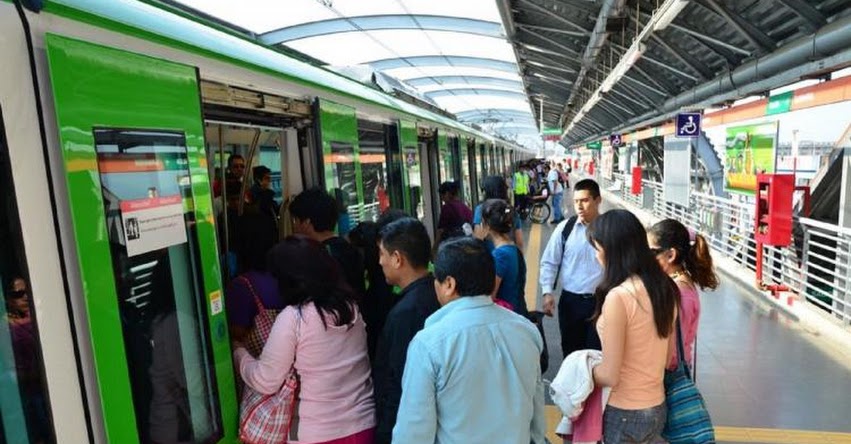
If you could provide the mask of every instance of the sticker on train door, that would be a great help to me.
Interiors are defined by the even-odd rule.
[[[209,294],[211,313],[213,315],[217,315],[223,311],[223,307],[222,294],[221,290],[216,290]]]
[[[149,194],[150,198],[120,201],[120,205],[128,258],[148,252],[186,243],[187,239],[184,217],[184,210],[181,196],[156,197],[155,194]]]

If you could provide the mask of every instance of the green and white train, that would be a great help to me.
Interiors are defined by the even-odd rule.
[[[237,443],[238,408],[223,294],[222,254],[228,231],[218,229],[222,204],[212,189],[230,153],[243,154],[249,166],[262,164],[271,168],[281,200],[311,186],[322,186],[342,196],[354,221],[372,219],[387,205],[418,215],[433,232],[439,205],[437,183],[460,179],[465,201],[478,202],[478,182],[486,175],[507,174],[513,162],[533,155],[453,120],[425,110],[328,71],[291,58],[231,30],[152,1],[108,0],[0,0],[0,300],[0,443],[156,443],[171,435],[170,443]]]

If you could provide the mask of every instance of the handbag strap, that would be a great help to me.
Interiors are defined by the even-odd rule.
[[[685,358],[685,350],[680,320],[682,314],[678,311],[676,322],[676,338],[678,354],[677,357],[677,365],[678,369],[682,369],[685,375],[691,379],[690,371],[686,362]]]
[[[255,326],[264,344],[268,339],[274,321],[269,316],[259,296],[256,292],[250,280],[244,276],[239,277],[246,285],[253,297],[255,305],[258,311],[257,315],[255,317]]]

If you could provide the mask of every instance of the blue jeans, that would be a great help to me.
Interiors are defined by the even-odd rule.
[[[605,443],[628,443],[645,444],[667,443],[660,435],[664,429],[667,418],[667,407],[664,402],[658,406],[639,410],[626,410],[607,405],[604,412],[603,433]]]
[[[563,192],[559,192],[554,194],[552,200],[553,221],[557,222],[563,220],[563,216],[561,207],[563,196]]]

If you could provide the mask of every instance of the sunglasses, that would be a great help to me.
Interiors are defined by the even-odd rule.
[[[27,290],[11,290],[10,292],[9,290],[9,295],[13,298],[18,298],[23,297],[27,295]]]

